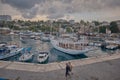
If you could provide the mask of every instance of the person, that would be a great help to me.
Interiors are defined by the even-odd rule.
[[[73,75],[72,70],[72,66],[71,62],[68,62],[68,64],[70,68],[69,74],[71,75],[72,73]]]
[[[68,76],[70,77],[70,72],[69,74],[70,70],[70,67],[68,63],[66,63],[66,71],[65,75],[66,79],[67,80]]]

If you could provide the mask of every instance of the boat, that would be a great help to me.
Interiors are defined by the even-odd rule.
[[[20,36],[20,41],[23,43],[27,42],[21,37]]]
[[[0,46],[0,53],[2,53],[6,51],[6,46],[5,48],[6,44],[7,43],[1,43]]]
[[[50,35],[46,34],[42,34],[40,39],[43,41],[47,42],[50,41]]]
[[[36,60],[37,58],[37,62],[41,63],[46,61],[47,60],[49,56],[49,52],[43,51],[39,52],[38,52],[37,56]]]
[[[14,32],[12,31],[11,30],[10,35],[14,35]]]
[[[19,61],[25,61],[23,62],[28,61],[32,60],[33,56],[33,54],[28,52],[23,54],[19,57]]]
[[[107,44],[105,47],[106,49],[111,50],[116,50],[119,46],[120,42],[119,44],[119,40],[110,39],[112,40],[107,39],[108,40],[105,40],[106,45]]]
[[[35,39],[35,35],[31,35],[30,38],[31,39]]]
[[[110,50],[114,50],[118,48],[118,45],[108,45],[107,44],[106,49]]]
[[[25,49],[23,48],[21,48],[16,45],[6,45],[8,46],[5,45],[4,49],[5,48],[4,52],[1,52],[0,55],[0,59],[5,59],[16,55],[20,53]]]
[[[78,40],[67,38],[68,39],[62,38],[54,39],[53,37],[50,41],[53,47],[58,50],[65,53],[72,55],[77,55],[81,54],[86,53],[89,51],[97,49],[97,48],[93,46],[89,46],[88,44],[89,44],[88,40],[84,39]]]
[[[30,52],[32,48],[33,47],[26,47],[28,48],[24,48],[23,53],[19,58],[19,61],[25,61],[23,62],[28,61],[32,60],[33,56],[34,55]]]

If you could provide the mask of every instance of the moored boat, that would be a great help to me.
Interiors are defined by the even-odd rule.
[[[32,60],[33,56],[33,54],[31,53],[25,53],[23,54],[19,57],[19,61],[28,61]]]
[[[97,48],[93,46],[89,46],[88,44],[88,41],[83,39],[84,40],[77,40],[79,41],[68,39],[60,39],[54,40],[56,39],[51,39],[51,43],[55,49],[56,49],[62,52],[72,55],[77,55],[85,53],[89,51],[97,49]]]
[[[15,45],[11,45],[4,47],[6,48],[4,52],[0,53],[0,59],[5,59],[16,55],[20,53],[25,49],[23,48],[18,47]]]
[[[106,49],[113,50],[117,49],[118,47],[118,45],[108,45],[107,44]]]
[[[38,52],[36,59],[37,59],[37,62],[41,63],[46,61],[47,60],[49,56],[49,52],[41,51],[43,52]]]

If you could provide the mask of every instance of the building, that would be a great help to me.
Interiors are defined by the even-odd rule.
[[[0,34],[9,34],[10,33],[10,29],[8,28],[0,28]]]
[[[11,21],[12,20],[10,15],[0,15],[0,21]]]
[[[70,25],[71,24],[75,24],[75,20],[69,20]]]
[[[100,26],[109,26],[111,24],[105,21],[103,22],[102,22]]]

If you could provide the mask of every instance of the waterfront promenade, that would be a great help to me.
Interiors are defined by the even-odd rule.
[[[62,62],[58,62],[46,64],[40,64],[30,63],[12,62],[0,61],[0,77],[7,78],[11,80],[16,80],[14,79],[23,80],[65,80],[65,65],[67,61]],[[116,53],[118,54],[106,55],[97,57],[89,58],[79,60],[75,60],[69,61],[72,63],[73,67],[73,73],[72,78],[68,79],[69,80],[120,80],[120,52]]]

